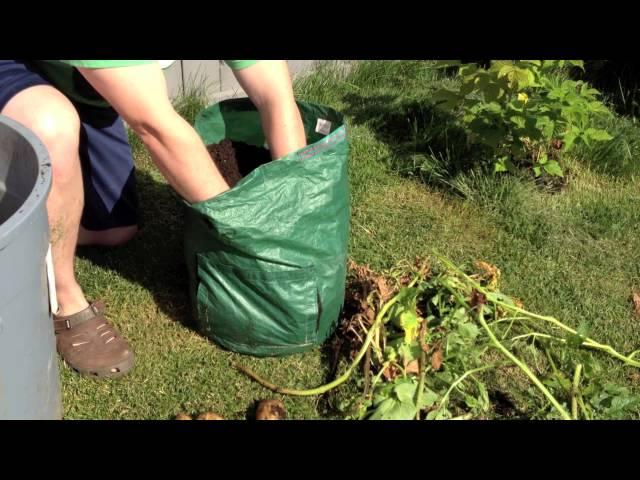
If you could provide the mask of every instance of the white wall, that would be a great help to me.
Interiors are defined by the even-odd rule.
[[[170,96],[174,98],[180,94],[185,84],[188,86],[194,82],[206,82],[210,102],[216,102],[228,98],[239,96],[245,96],[235,79],[230,68],[220,60],[177,60],[172,66],[164,70]],[[317,65],[318,60],[288,60],[290,70],[293,76],[313,69]]]

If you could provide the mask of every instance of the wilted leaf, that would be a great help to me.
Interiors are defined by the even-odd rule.
[[[376,278],[376,285],[380,294],[382,301],[385,302],[390,299],[393,294],[393,290],[389,286],[385,278],[380,276]]]
[[[431,357],[431,365],[434,371],[439,371],[442,365],[443,361],[443,354],[441,349],[439,345],[434,352]]]
[[[405,365],[405,372],[408,374],[419,374],[420,371],[419,366],[419,361],[414,359]]]
[[[482,272],[481,276],[488,284],[488,288],[495,289],[498,285],[501,273],[499,269],[495,266],[483,261],[476,261],[475,266]]]
[[[398,368],[392,365],[389,365],[384,369],[383,374],[384,377],[387,381],[391,381],[395,379],[399,374]]]
[[[637,316],[640,317],[640,292],[634,292],[632,296],[632,300],[634,305],[634,309]]]

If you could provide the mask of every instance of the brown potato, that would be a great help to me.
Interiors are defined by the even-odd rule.
[[[183,413],[179,413],[175,418],[175,420],[193,420],[191,416]]]
[[[286,411],[283,402],[280,400],[262,400],[258,405],[256,412],[256,420],[286,420]]]
[[[212,412],[204,412],[206,413],[202,413],[195,419],[198,420],[224,420],[222,417]]]

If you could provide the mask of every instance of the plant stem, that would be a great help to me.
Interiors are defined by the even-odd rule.
[[[500,318],[496,320],[487,323],[491,326],[495,324],[507,322],[509,322],[513,320],[525,320],[529,319],[529,317],[521,316],[522,317],[515,316],[514,317],[510,317]]]
[[[374,378],[372,382],[371,389],[371,393],[373,393],[373,391],[380,378],[384,373],[387,367],[388,368],[392,361],[388,361],[383,363],[378,373]]]
[[[586,420],[592,420],[592,417],[585,405],[582,395],[579,393],[578,397],[578,401],[581,409]]]
[[[530,337],[539,338],[537,337],[555,340],[561,342],[565,342],[567,341],[561,338],[538,332],[530,332],[532,333],[524,334],[508,339],[510,341],[514,341],[527,338]]]
[[[370,368],[371,364],[371,343],[366,351],[364,365],[363,369],[364,381],[364,387],[363,396],[366,398],[369,392],[371,376],[371,372]]]
[[[471,413],[470,413],[456,417],[451,418],[450,420],[469,420],[473,418],[473,414]]]
[[[419,362],[420,368],[420,376],[416,398],[416,409],[417,407],[416,419],[419,420],[420,418],[421,405],[424,387],[426,376],[426,353],[422,348]],[[425,322],[425,320],[422,321]]]
[[[437,409],[438,410],[442,409],[447,400],[454,388],[462,382],[467,377],[475,373],[496,367],[496,365],[489,365],[480,367],[470,370],[466,372],[453,382],[443,397]]]
[[[510,331],[513,326],[515,319],[512,318],[510,323],[506,330],[502,336],[502,340],[505,340],[506,337]],[[497,311],[495,314],[497,315]]]
[[[483,314],[483,307],[481,304],[476,312],[478,320],[485,330],[493,343],[501,352],[521,369],[540,390],[551,403],[558,411],[565,420],[571,420],[571,416],[569,414],[559,403],[556,399],[540,381],[534,373],[530,370],[528,366],[521,361],[506,348],[502,344],[495,336],[485,321]]]
[[[577,364],[574,375],[571,396],[571,406],[573,419],[576,420],[578,419],[578,403],[579,389],[580,377],[582,369],[582,364]]]
[[[466,274],[449,260],[435,252],[434,256],[440,260],[443,264],[456,273],[469,284],[481,293],[492,303],[512,312],[518,313],[533,319],[541,320],[552,324],[561,329],[573,334],[577,334],[577,331],[561,322],[553,317],[536,314],[499,300],[499,294],[487,290],[481,285]],[[634,352],[628,356],[624,356],[608,345],[601,344],[592,339],[587,337],[582,345],[586,347],[603,351],[629,365],[640,368],[640,362],[632,359],[640,350]]]
[[[491,292],[487,292],[486,295],[488,300],[508,310],[526,315],[531,318],[545,321],[551,323],[561,329],[573,334],[577,334],[577,331],[559,321],[552,317],[535,314],[511,305],[496,299],[495,296],[491,299]],[[586,337],[582,346],[602,351],[622,361],[626,364],[640,368],[640,362],[633,360],[633,356],[638,352],[633,352],[633,354],[629,356],[624,356],[608,345],[602,344],[590,338]],[[482,290],[478,290],[483,294],[486,293]]]

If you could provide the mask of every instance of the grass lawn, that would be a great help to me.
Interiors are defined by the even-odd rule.
[[[581,149],[568,161],[569,181],[560,192],[545,191],[524,177],[489,175],[466,160],[459,131],[429,105],[433,88],[451,81],[424,62],[367,61],[358,63],[348,74],[330,63],[296,83],[298,99],[331,105],[346,115],[351,148],[350,167],[352,217],[349,255],[357,262],[368,263],[375,269],[388,268],[399,260],[427,254],[433,247],[462,265],[481,258],[498,266],[502,272],[502,291],[521,299],[529,310],[553,316],[575,326],[584,319],[590,323],[592,337],[612,344],[618,351],[629,352],[640,346],[640,320],[634,314],[630,300],[632,289],[640,289],[640,128],[631,120],[615,116],[607,127],[617,137],[607,145]],[[213,411],[229,419],[246,419],[258,399],[283,398],[291,419],[335,418],[331,402],[317,398],[282,397],[269,392],[231,368],[229,360],[236,359],[280,386],[311,387],[327,381],[329,361],[321,348],[287,358],[257,359],[226,352],[196,333],[190,326],[190,313],[182,248],[182,208],[136,138],[131,138],[138,171],[139,193],[143,219],[140,235],[127,245],[116,249],[83,248],[78,251],[77,269],[79,280],[89,298],[103,298],[107,304],[110,318],[133,344],[137,363],[133,372],[121,380],[99,381],[79,377],[61,363],[64,410],[66,419],[168,419],[181,412]],[[638,392],[638,381],[616,363],[603,359],[612,379]],[[195,95],[181,101],[179,109],[190,120],[200,106]]]

